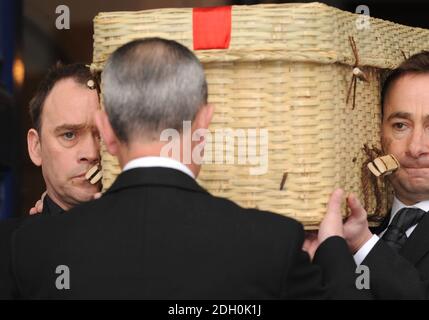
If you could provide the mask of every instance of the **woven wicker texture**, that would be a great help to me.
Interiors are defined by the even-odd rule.
[[[387,211],[387,193],[383,186],[376,207],[376,198],[370,188],[368,179],[362,176],[362,167],[368,158],[363,149],[364,144],[379,148],[380,107],[379,102],[380,75],[383,69],[394,67],[402,61],[403,57],[429,48],[429,31],[400,25],[370,17],[368,29],[358,30],[357,24],[361,16],[346,12],[318,3],[242,6],[233,6],[231,42],[229,49],[195,51],[204,66],[209,84],[209,100],[216,108],[210,131],[229,128],[233,130],[241,129],[248,138],[252,129],[256,129],[257,157],[261,149],[268,148],[268,164],[266,174],[252,175],[248,170],[262,165],[253,163],[239,164],[237,153],[238,147],[249,143],[249,139],[235,141],[233,163],[204,164],[198,181],[214,195],[226,197],[246,207],[256,207],[293,217],[303,222],[307,229],[315,228],[323,216],[329,195],[335,187],[342,187],[367,200],[366,207],[377,218]],[[101,70],[107,58],[116,48],[133,39],[156,36],[176,40],[192,49],[192,9],[164,9],[133,12],[99,13],[94,20],[94,52],[92,69]],[[103,184],[107,189],[120,171],[116,160],[102,150]],[[356,60],[349,37],[353,37],[359,58],[359,67],[366,75],[368,81],[357,80],[353,108],[352,97],[346,102]],[[260,138],[261,129],[268,129],[268,142]],[[205,156],[221,156],[214,151]],[[286,180],[281,191],[282,180]]]

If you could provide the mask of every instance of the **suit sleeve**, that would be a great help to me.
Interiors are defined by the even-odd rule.
[[[308,254],[301,249],[304,241],[304,233],[301,227],[300,233],[294,238],[297,239],[293,246],[291,255],[288,260],[290,263],[285,281],[283,283],[282,298],[289,299],[364,299],[371,298],[370,293],[366,292],[362,292],[356,288],[355,281],[355,272],[356,266],[344,240],[339,237],[332,237],[325,241],[316,252],[315,263],[311,263]]]
[[[337,236],[329,238],[322,243],[317,250],[313,262],[321,268],[323,276],[323,281],[327,294],[327,298],[332,299],[372,299],[373,297],[371,291],[367,289],[358,289],[356,282],[357,276],[360,275],[356,273],[356,265],[352,256],[344,239]]]
[[[14,278],[11,271],[11,238],[14,231],[18,226],[19,222],[18,220],[11,220],[13,219],[4,221],[0,225],[0,300],[8,300],[17,298],[17,290],[15,284]]]
[[[301,249],[302,247],[304,237],[304,233],[302,232],[293,247],[290,256],[286,258],[289,262],[289,266],[284,268],[285,270],[285,274],[282,287],[282,292],[281,299],[326,299],[325,289],[324,289],[321,269],[317,266],[311,264],[308,254]]]
[[[376,299],[429,299],[429,281],[423,278],[417,269],[410,262],[390,248],[387,244],[382,241],[378,241],[377,243],[361,264],[368,266],[370,273],[370,284],[371,290]]]

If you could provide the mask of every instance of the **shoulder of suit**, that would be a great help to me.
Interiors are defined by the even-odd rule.
[[[94,200],[82,204],[75,207],[67,211],[60,214],[54,215],[49,215],[39,214],[28,216],[20,220],[17,227],[15,231],[16,234],[20,234],[25,233],[27,236],[32,233],[35,235],[39,234],[40,236],[41,232],[46,233],[55,232],[56,228],[66,227],[70,226],[70,222],[73,220],[79,219],[79,213],[87,212],[92,209],[93,203],[100,200]]]
[[[0,235],[9,231],[11,231],[17,228],[23,222],[23,218],[9,218],[0,221]]]
[[[234,202],[230,200],[225,198],[217,197],[212,196],[212,201],[218,202],[223,207],[225,207],[229,214],[236,214],[243,222],[258,223],[261,227],[266,226],[274,226],[281,230],[285,230],[285,228],[287,232],[303,232],[303,225],[295,219],[273,212],[262,210],[255,208],[244,208],[240,206]]]
[[[5,248],[0,250],[4,254],[3,250],[8,250],[8,246],[10,245],[10,241],[13,233],[19,227],[22,222],[22,218],[10,218],[0,221],[0,248]]]
[[[34,214],[36,215],[31,215],[19,218],[18,218],[13,222],[11,222],[15,227],[16,230],[24,229],[28,227],[40,225],[44,225],[46,221],[49,221],[52,217],[47,215],[41,214]]]
[[[298,221],[294,219],[274,212],[266,211],[255,209],[246,209],[247,213],[259,218],[261,220],[263,219],[270,223],[281,225],[282,227],[287,228],[291,231],[294,230],[298,232],[304,231],[303,230],[303,225]]]

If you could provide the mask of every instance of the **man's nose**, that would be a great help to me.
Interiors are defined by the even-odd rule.
[[[416,127],[413,131],[408,144],[408,152],[407,150],[408,155],[414,158],[417,158],[424,154],[428,153],[429,151],[429,132],[423,128]]]
[[[79,161],[82,162],[89,162],[90,164],[94,164],[100,161],[100,142],[98,137],[91,134],[92,135],[87,135],[84,140],[83,138],[79,152]]]

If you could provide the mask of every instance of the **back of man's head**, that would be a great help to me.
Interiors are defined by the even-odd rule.
[[[182,132],[183,121],[193,121],[200,107],[207,105],[207,85],[202,65],[193,53],[182,45],[174,41],[157,38],[145,38],[128,43],[117,49],[108,60],[102,74],[103,102],[111,125],[118,139],[123,142],[127,143],[136,138],[146,141],[158,140],[163,129],[175,129]]]
[[[411,56],[405,60],[396,68],[390,71],[383,82],[381,90],[381,99],[382,113],[383,115],[384,106],[388,96],[390,90],[395,82],[400,78],[406,75],[415,74],[429,74],[429,51],[423,51],[418,53]]]

